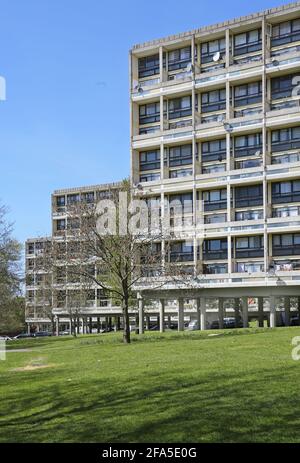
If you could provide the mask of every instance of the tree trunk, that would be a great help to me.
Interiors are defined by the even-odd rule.
[[[128,305],[128,301],[124,300],[122,305],[123,315],[123,322],[124,326],[123,331],[123,342],[127,344],[131,343],[130,342],[130,325],[129,320]]]

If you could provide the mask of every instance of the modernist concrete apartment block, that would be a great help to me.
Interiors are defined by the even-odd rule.
[[[221,327],[228,316],[235,317],[237,325],[246,327],[252,318],[258,319],[260,327],[267,319],[271,327],[281,323],[290,324],[295,311],[299,311],[300,283],[300,109],[298,95],[300,79],[300,1],[274,9],[134,46],[130,52],[131,179],[138,196],[159,207],[163,218],[173,200],[190,203],[184,219],[190,226],[192,235],[172,236],[161,244],[163,258],[182,268],[190,277],[190,284],[169,281],[161,287],[156,286],[157,276],[150,273],[137,285],[140,333],[155,319],[161,331],[175,321],[180,331],[191,317],[202,330],[215,322]],[[102,187],[56,191],[52,198],[53,236],[64,235],[67,225],[66,205],[86,194],[95,195]],[[119,308],[112,307],[110,300],[104,307],[96,289],[90,307],[82,307],[81,326],[86,330],[86,318],[91,327],[102,316],[121,315]],[[35,323],[38,319],[38,307],[32,302],[36,285],[35,281],[27,289],[28,322]],[[28,273],[35,273],[32,269],[37,242],[28,240],[26,257]],[[69,285],[61,299],[63,307],[54,304],[54,313],[60,317],[66,316]]]
[[[300,80],[300,2],[291,4],[180,34],[134,46],[130,53],[131,145],[131,176],[144,198],[153,198],[165,208],[174,198],[182,202],[190,200],[190,224],[198,225],[190,243],[177,236],[171,244],[167,259],[177,262],[196,278],[189,288],[170,283],[159,291],[154,291],[150,276],[139,286],[140,294],[146,298],[155,297],[162,300],[177,299],[179,308],[182,300],[194,301],[198,320],[201,314],[204,328],[205,313],[200,311],[211,297],[219,297],[220,323],[223,323],[223,302],[229,298],[236,299],[244,318],[243,325],[247,326],[249,317],[263,310],[263,297],[267,298],[265,306],[271,326],[275,326],[281,302],[285,296],[285,322],[289,324],[290,297],[294,297],[293,307],[297,307],[300,288],[300,119],[298,87]],[[253,306],[253,312],[247,308],[249,298],[260,298]]]
[[[73,206],[83,201],[87,204],[95,205],[100,199],[108,199],[111,191],[120,187],[120,183],[113,183],[99,185],[65,189],[54,191],[51,198],[52,210],[51,215],[52,233],[50,237],[28,239],[25,246],[26,274],[26,321],[29,331],[33,326],[38,330],[50,330],[51,314],[55,319],[57,332],[70,329],[70,312],[76,308],[72,306],[73,295],[82,289],[68,272],[69,261],[63,257],[69,252],[66,248],[72,246],[74,251],[75,247],[80,245],[77,232],[79,224],[72,212]],[[76,324],[77,332],[92,332],[93,328],[98,331],[103,327],[107,328],[112,322],[112,316],[118,324],[118,319],[122,314],[119,307],[113,307],[111,299],[101,291],[95,284],[94,286],[89,287],[85,305],[79,309]],[[39,265],[38,260],[43,258],[45,254],[45,248],[54,242],[58,245],[57,256],[61,258],[55,271],[44,265]]]

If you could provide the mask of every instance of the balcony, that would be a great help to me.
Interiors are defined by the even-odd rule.
[[[171,250],[170,255],[170,262],[174,263],[177,262],[190,262],[194,260],[194,254],[190,252],[172,252]]]
[[[258,206],[262,206],[263,204],[263,197],[261,196],[252,196],[254,197],[242,198],[236,198],[235,203],[235,208],[253,207]]]
[[[273,256],[285,256],[296,255],[300,255],[300,244],[295,245],[293,244],[294,245],[284,246],[274,246],[273,244],[273,250],[272,252]]]
[[[212,211],[217,210],[226,209],[227,207],[227,200],[221,200],[217,201],[204,201],[204,212]]]
[[[212,251],[208,251],[204,250],[203,253],[203,260],[226,260],[228,257],[227,248],[226,250]]]
[[[258,247],[260,248],[246,248],[240,249],[242,248],[235,249],[235,254],[236,258],[250,258],[263,257],[264,255],[264,248]]]
[[[284,193],[272,194],[272,203],[274,204],[291,203],[296,202],[300,202],[300,190],[299,192],[291,193]]]

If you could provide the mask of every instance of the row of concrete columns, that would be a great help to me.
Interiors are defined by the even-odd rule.
[[[74,320],[70,322],[70,330],[76,331],[78,335],[80,332],[80,325],[82,328],[82,334],[92,333],[94,323],[93,321],[93,317],[78,317]],[[105,327],[111,330],[112,328],[112,317],[105,317]],[[97,324],[96,322],[97,330],[98,334],[102,328],[103,324],[100,317],[97,317]],[[59,334],[59,326],[60,322],[59,317],[56,317],[55,327],[57,337]],[[120,330],[120,317],[116,317],[116,321],[115,326],[116,330]],[[75,322],[75,327],[74,325]]]
[[[248,297],[234,298],[234,312],[237,326],[240,319],[240,310],[241,308],[243,328],[247,328],[249,324]],[[206,298],[198,298],[196,314],[197,323],[201,330],[205,330],[207,328],[206,317]],[[269,299],[270,312],[269,321],[269,325],[271,328],[276,327],[277,322],[276,317],[276,300],[275,296],[270,296]],[[144,320],[145,322],[144,302],[142,298],[138,299],[139,321],[139,332],[140,334],[144,333],[145,325]],[[184,331],[184,299],[178,299],[178,331]],[[165,328],[165,300],[161,299],[159,302],[159,326],[160,332],[164,332]],[[264,302],[262,297],[258,297],[258,323],[259,327],[264,327]],[[218,305],[218,319],[220,328],[224,327],[224,298],[219,298]],[[284,297],[285,326],[289,326],[290,322],[290,297]],[[146,329],[149,329],[149,316],[146,316]],[[299,312],[300,310],[300,299],[299,297],[298,302]]]

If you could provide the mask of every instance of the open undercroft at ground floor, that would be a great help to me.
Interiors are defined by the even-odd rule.
[[[138,297],[138,307],[130,310],[130,322],[131,330],[137,331],[141,334],[146,330],[158,330],[162,332],[166,329],[176,329],[181,332],[185,329],[198,330],[225,328],[247,328],[251,322],[256,322],[258,327],[294,326],[300,324],[300,296],[274,296],[276,295],[253,297],[246,296],[238,297],[200,297],[192,299],[181,298],[177,300],[167,299],[166,296],[152,302],[150,306],[147,297]],[[109,332],[123,329],[123,316],[119,307],[109,307],[98,312],[91,309],[83,309],[71,320],[67,312],[62,310],[55,314],[55,321],[54,325],[49,320],[36,318],[27,319],[28,332],[37,331],[55,331],[57,335],[73,332],[80,334]]]

